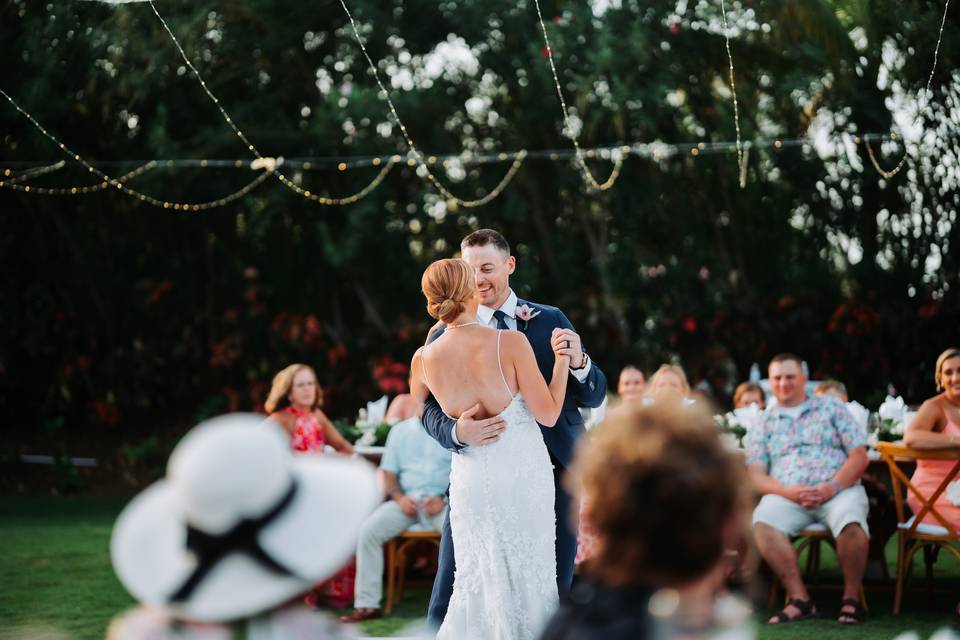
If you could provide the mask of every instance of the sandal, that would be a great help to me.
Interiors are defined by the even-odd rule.
[[[340,622],[348,624],[367,621],[368,620],[383,618],[383,613],[381,609],[377,608],[361,608],[355,610],[350,614],[339,617]]]
[[[856,624],[862,622],[866,616],[867,611],[860,603],[857,599],[851,598],[842,599],[841,606],[841,610],[837,619],[838,623],[849,625]],[[852,607],[854,611],[844,611],[842,607]]]
[[[799,621],[805,619],[817,616],[817,612],[812,600],[802,600],[795,598],[791,598],[787,602],[784,608],[772,617],[767,624],[780,624]],[[793,605],[800,613],[791,617],[786,611],[786,607]]]

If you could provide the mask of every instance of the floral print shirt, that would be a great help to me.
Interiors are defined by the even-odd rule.
[[[830,481],[845,462],[851,450],[867,444],[866,428],[855,421],[845,406],[836,399],[826,396],[807,398],[795,419],[778,407],[769,408],[755,427],[749,430],[745,438],[745,445],[748,464],[761,464],[770,476],[785,485],[804,485],[811,486]]]

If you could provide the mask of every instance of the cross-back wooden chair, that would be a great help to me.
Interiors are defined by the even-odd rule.
[[[931,547],[946,549],[960,561],[960,533],[938,512],[935,503],[960,473],[960,450],[919,450],[910,448],[900,443],[880,442],[876,447],[890,470],[898,521],[898,545],[897,578],[893,614],[900,614],[904,581],[909,567],[912,567],[913,557],[919,549]],[[898,464],[898,460],[954,460],[955,464],[932,495],[925,495],[915,487]],[[912,492],[922,505],[919,513],[907,518],[906,492]],[[921,523],[930,514],[938,521],[940,526]],[[931,571],[931,562],[928,558],[928,577]]]

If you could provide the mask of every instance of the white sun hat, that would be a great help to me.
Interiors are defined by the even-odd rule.
[[[218,622],[250,617],[286,602],[310,589],[315,583],[335,573],[353,553],[361,524],[382,499],[372,466],[363,461],[325,456],[294,455],[282,430],[272,422],[252,414],[234,414],[211,419],[194,428],[178,443],[168,462],[167,475],[134,498],[121,513],[114,527],[111,543],[112,562],[119,579],[138,601],[164,609],[179,619]]]

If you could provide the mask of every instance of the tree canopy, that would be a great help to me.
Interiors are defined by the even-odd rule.
[[[570,160],[528,159],[500,197],[480,208],[455,207],[402,161],[370,195],[346,207],[320,207],[270,179],[244,198],[207,212],[185,212],[153,207],[111,189],[87,195],[47,196],[2,189],[4,270],[0,278],[0,406],[23,442],[44,437],[35,427],[59,416],[69,426],[74,448],[88,434],[131,443],[154,429],[180,429],[204,414],[259,406],[275,371],[297,360],[317,367],[332,415],[352,415],[365,399],[404,388],[406,364],[429,327],[418,277],[429,261],[455,253],[461,236],[478,227],[499,228],[511,241],[520,266],[512,282],[520,295],[563,307],[611,380],[628,361],[648,370],[672,358],[685,366],[693,381],[707,381],[722,404],[751,366],[784,349],[803,354],[816,376],[840,378],[861,400],[874,401],[892,384],[914,402],[932,393],[932,364],[938,352],[958,339],[958,163],[960,108],[958,12],[949,13],[930,96],[924,96],[944,3],[913,0],[731,0],[727,4],[744,140],[806,139],[796,147],[755,146],[748,151],[747,186],[740,190],[734,154],[682,154],[657,159],[629,156],[611,190],[591,192]],[[0,87],[78,154],[117,176],[150,159],[250,158],[184,63],[148,4],[12,0],[0,7],[0,32],[8,62],[0,68]],[[229,2],[166,0],[155,4],[227,112],[264,154],[289,158],[406,157],[408,149],[379,92],[339,1],[248,0]],[[423,152],[438,155],[570,148],[533,2],[347,0],[408,131]],[[582,146],[733,141],[735,131],[719,3],[702,0],[543,0],[542,7],[565,95]],[[15,162],[68,160],[66,168],[28,181],[40,187],[98,183],[2,100],[1,170]],[[249,169],[161,166],[129,183],[164,200],[200,201],[221,197],[256,177]],[[332,162],[288,175],[312,193],[336,196],[357,192],[378,173],[377,166],[340,171]],[[437,167],[437,176],[460,198],[477,198],[498,184],[509,163],[455,164]],[[899,139],[871,142],[881,164],[891,168],[910,145],[904,171],[886,180],[873,167],[861,135],[892,131]],[[611,171],[609,160],[591,159],[588,165],[601,180]]]

